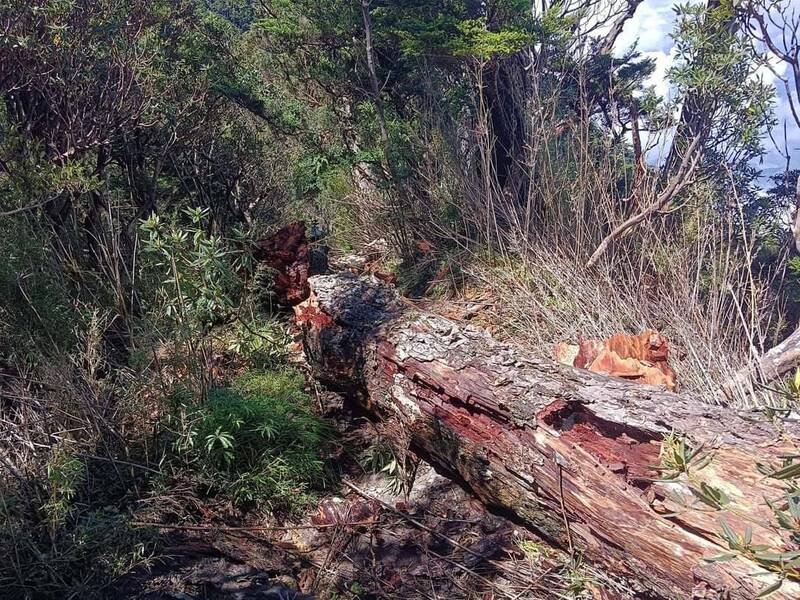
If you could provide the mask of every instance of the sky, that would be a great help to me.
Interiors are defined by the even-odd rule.
[[[670,89],[664,77],[673,60],[672,48],[674,43],[670,36],[675,22],[674,0],[644,0],[637,10],[633,18],[627,22],[615,46],[615,54],[620,55],[635,44],[643,56],[655,59],[656,69],[647,84],[653,85],[660,95],[667,95]],[[773,137],[783,147],[785,122],[789,152],[791,157],[790,168],[800,168],[800,130],[792,119],[784,85],[777,80],[776,91],[775,115],[779,124],[773,129]],[[755,165],[762,170],[764,178],[783,171],[786,167],[786,161],[777,150],[772,140],[766,137],[764,143],[766,153],[761,161],[756,161]],[[759,73],[765,81],[776,85],[776,76],[766,67],[762,67]],[[773,57],[771,61],[779,72],[786,67]],[[800,0],[788,0],[794,5],[800,10]],[[657,160],[657,148],[651,156],[651,160]]]

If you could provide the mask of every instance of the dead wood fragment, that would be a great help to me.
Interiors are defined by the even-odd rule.
[[[739,371],[722,386],[721,393],[727,398],[733,398],[737,392],[746,394],[760,385],[768,385],[800,368],[800,329],[797,329],[782,342],[762,355],[751,365]]]
[[[647,329],[639,335],[635,336],[618,333],[602,341],[593,339],[581,341],[578,345],[559,343],[554,350],[554,357],[561,363],[591,371],[650,385],[662,385],[673,392],[677,386],[676,376],[668,361],[669,343],[665,336],[655,331]]]
[[[306,234],[306,224],[298,220],[282,228],[273,234],[259,241],[254,256],[264,270],[269,271],[269,281],[265,283],[277,304],[292,307],[309,297],[308,277],[313,274],[320,274],[327,271],[326,252],[322,249],[312,249]]]

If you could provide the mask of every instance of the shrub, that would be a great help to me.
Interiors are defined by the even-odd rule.
[[[103,504],[111,499],[96,497],[87,493],[85,482],[88,473],[86,463],[63,448],[57,448],[47,463],[47,474],[40,499],[26,495],[24,489],[8,489],[0,492],[0,589],[4,589],[3,598],[102,598],[104,591],[122,575],[135,568],[149,563],[156,547],[156,541],[151,532],[130,526],[129,517],[111,505]]]
[[[241,507],[259,507],[274,513],[292,513],[314,501],[314,491],[324,487],[329,478],[324,459],[324,449],[331,436],[329,427],[312,412],[311,399],[303,390],[304,378],[298,371],[289,369],[270,372],[255,372],[236,378],[230,386],[211,390],[204,405],[188,408],[183,402],[180,406],[185,412],[185,426],[175,446],[184,460],[202,473],[208,486],[207,493],[230,493],[234,505]]]
[[[245,361],[251,368],[266,370],[279,368],[286,362],[288,354],[288,346],[291,340],[286,324],[276,319],[262,318],[248,322],[241,320],[235,322],[230,330],[221,336],[226,345],[226,349]]]

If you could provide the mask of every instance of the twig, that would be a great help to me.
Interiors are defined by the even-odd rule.
[[[18,214],[35,210],[42,207],[46,205],[52,201],[52,199],[47,199],[47,200],[37,203],[6,211],[0,212],[0,217],[5,217],[12,216]]]
[[[168,525],[150,522],[133,521],[129,524],[139,527],[152,527],[162,529],[168,529],[194,531],[221,531],[225,532],[248,531],[288,531],[308,529],[324,529],[336,527],[351,527],[371,525],[375,525],[376,521],[365,521],[350,523],[335,523],[316,525],[274,526],[231,527],[208,526],[178,525]]]
[[[558,467],[559,485],[559,498],[562,515],[566,530],[569,551],[571,559],[574,559],[574,550],[569,523],[564,501],[563,486],[563,469],[561,464],[556,460],[557,469]]]
[[[488,579],[466,566],[450,558],[440,554],[428,548],[424,548],[418,543],[415,544],[420,550],[432,555],[438,559],[448,563],[468,574],[478,579],[491,588],[498,588],[497,584]],[[513,600],[520,598],[523,594],[532,589],[538,588],[541,575],[533,581],[527,584],[522,593],[517,595]],[[509,574],[518,575],[517,570],[509,568],[498,562],[489,560],[488,562],[494,566],[498,567],[501,571],[505,571]],[[398,534],[388,529],[385,533],[399,538]]]
[[[344,484],[359,495],[368,500],[379,503],[382,507],[400,516],[415,526],[425,531],[443,539],[464,551],[482,560],[486,560],[496,566],[503,568],[500,564],[495,561],[488,560],[488,557],[475,551],[470,548],[463,545],[448,536],[433,529],[418,521],[406,513],[397,509],[391,505],[378,498],[371,496],[353,484],[347,481],[343,481]]]
[[[586,263],[586,268],[593,268],[612,243],[624,235],[635,226],[644,221],[651,215],[661,210],[666,206],[685,188],[694,182],[693,176],[696,170],[702,154],[699,152],[700,136],[696,136],[690,144],[676,173],[667,183],[665,189],[660,192],[652,203],[624,221],[605,236]]]
[[[123,460],[114,458],[105,457],[82,453],[78,453],[77,456],[84,458],[114,463],[118,463],[137,468],[160,475],[161,471],[144,465]]]
[[[496,587],[496,584],[479,574],[465,565],[463,565],[430,549],[426,549],[426,551],[438,559],[450,564],[456,568],[481,581],[490,588]]]

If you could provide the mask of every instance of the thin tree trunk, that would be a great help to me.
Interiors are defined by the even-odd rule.
[[[411,252],[410,243],[407,231],[406,221],[408,216],[406,212],[409,205],[405,190],[398,180],[394,167],[392,146],[387,125],[384,106],[381,94],[381,88],[377,76],[377,68],[373,42],[372,27],[370,12],[371,0],[360,0],[361,10],[365,35],[366,59],[371,89],[377,112],[381,137],[384,153],[384,172],[387,179],[392,183],[398,199],[390,199],[390,203],[393,214],[393,233],[397,238],[398,248],[402,256],[409,258]]]
[[[385,112],[381,94],[380,85],[377,76],[377,71],[376,62],[374,54],[372,30],[370,11],[371,0],[360,0],[363,23],[365,32],[366,58],[371,88],[377,112],[382,141],[386,154],[387,161],[391,161],[390,152],[390,141],[385,116]]]

